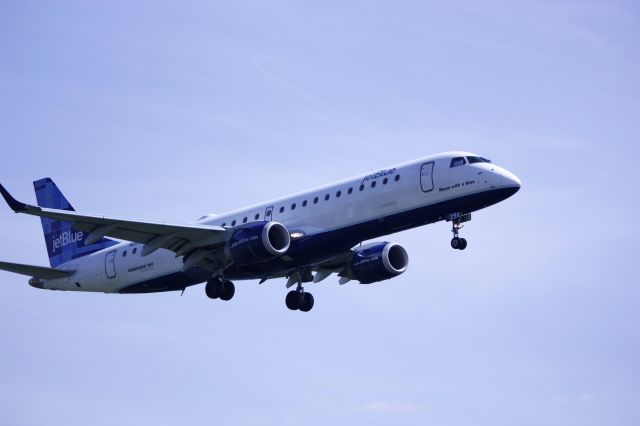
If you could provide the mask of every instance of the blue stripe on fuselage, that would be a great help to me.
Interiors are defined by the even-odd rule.
[[[440,221],[444,219],[446,215],[457,212],[470,213],[497,203],[513,195],[518,190],[514,188],[504,188],[491,190],[454,199],[387,216],[346,227],[307,236],[292,241],[290,248],[285,257],[294,259],[288,262],[282,258],[246,267],[232,267],[225,272],[225,277],[232,279],[251,279],[271,276],[289,270],[294,270],[310,264],[321,262],[351,248],[361,242],[386,235]]]
[[[326,260],[364,241],[443,220],[447,214],[459,212],[470,213],[492,205],[504,200],[517,192],[518,188],[500,188],[461,197],[403,212],[398,213],[346,227],[307,236],[291,241],[291,245],[285,257],[249,266],[232,267],[225,271],[225,278],[233,280],[244,279],[258,279],[264,277],[275,276],[283,272],[297,269]],[[143,293],[178,290],[207,280],[210,274],[203,270],[193,271],[189,270],[189,274],[176,273],[150,280],[122,289],[120,293]],[[286,262],[285,258],[292,260]]]

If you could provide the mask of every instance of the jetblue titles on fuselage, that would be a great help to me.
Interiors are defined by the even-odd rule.
[[[370,180],[377,179],[381,177],[388,176],[394,174],[396,170],[395,168],[390,168],[392,169],[384,169],[376,172],[369,175],[367,175],[362,179],[361,184],[363,184]]]

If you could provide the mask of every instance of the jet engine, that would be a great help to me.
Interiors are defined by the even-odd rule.
[[[256,222],[241,226],[233,231],[225,247],[225,251],[228,257],[232,258],[238,265],[246,265],[270,260],[280,256],[288,251],[290,244],[290,236],[286,227],[280,223],[271,221],[272,222]]]
[[[407,252],[401,245],[387,242],[373,243],[371,245],[357,249],[349,266],[348,273],[348,277],[356,280],[363,284],[368,284],[389,279],[401,274],[407,269],[408,263],[408,256]]]

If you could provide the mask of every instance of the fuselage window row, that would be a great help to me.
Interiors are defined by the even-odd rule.
[[[347,194],[351,195],[353,192],[353,187],[348,187]],[[336,198],[340,198],[342,194],[341,190],[336,191]],[[278,209],[280,213],[284,213],[286,207],[282,206]],[[388,178],[385,177],[381,183],[385,186],[388,182]],[[307,200],[302,200],[302,207],[306,207],[308,203]],[[318,205],[319,197],[314,197],[313,203]],[[295,210],[297,203],[293,203],[290,207],[290,210]],[[371,188],[376,188],[376,181],[371,181]],[[400,176],[401,175],[397,174],[394,179],[397,183],[400,179]],[[255,221],[259,220],[260,214],[256,213],[254,217]],[[362,191],[365,189],[365,185],[361,184],[358,191]],[[326,194],[324,198],[326,201],[330,200],[330,194]],[[231,226],[236,226],[236,220],[231,221]],[[248,217],[243,217],[243,223],[247,223]],[[219,226],[226,227],[226,222],[224,222]],[[461,159],[464,161],[464,158]]]

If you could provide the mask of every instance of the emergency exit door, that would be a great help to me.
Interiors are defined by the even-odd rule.
[[[106,277],[110,279],[116,277],[115,260],[116,255],[116,251],[115,250],[107,253],[105,259],[105,269]]]

